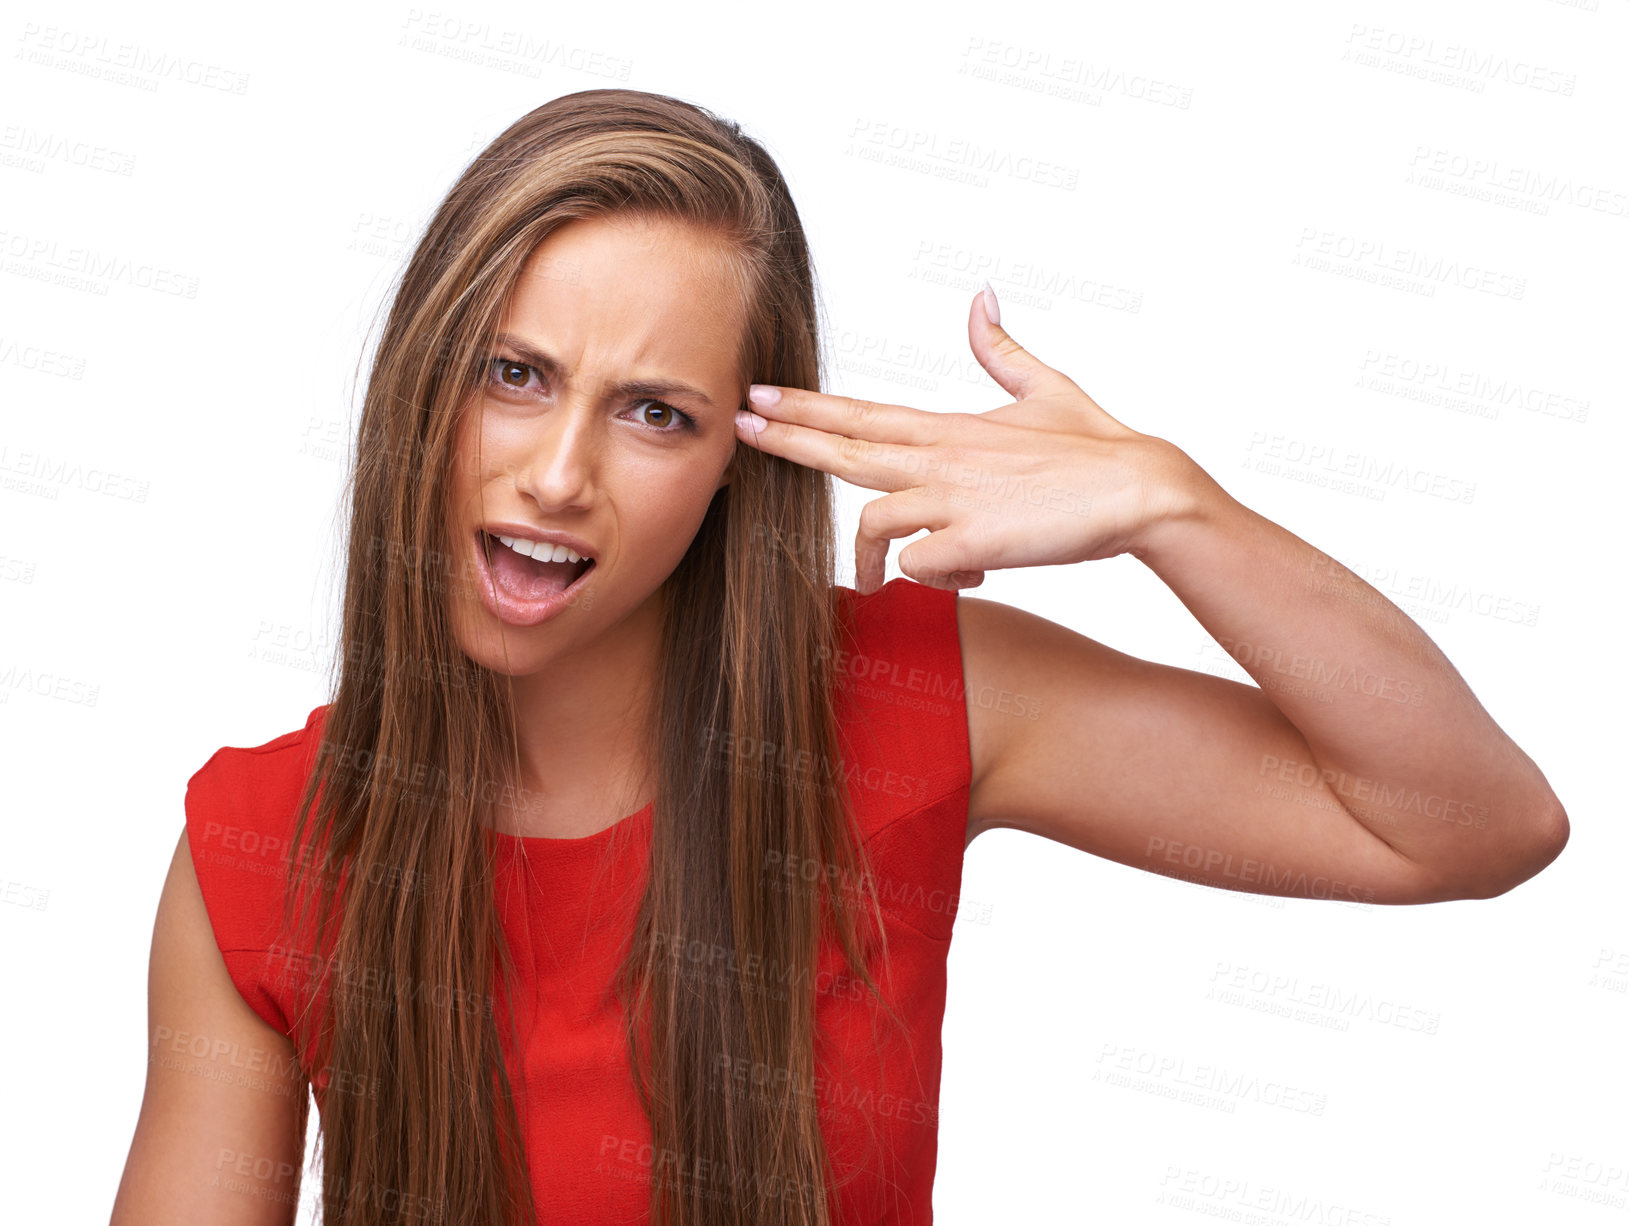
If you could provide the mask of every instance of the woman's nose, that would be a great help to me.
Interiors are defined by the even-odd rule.
[[[603,451],[603,409],[584,401],[573,401],[556,407],[539,418],[537,431],[529,443],[523,470],[517,474],[517,485],[545,508],[560,508],[586,504],[593,491],[596,473]]]

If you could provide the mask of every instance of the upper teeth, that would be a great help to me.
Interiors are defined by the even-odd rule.
[[[510,548],[540,561],[565,562],[578,562],[582,560],[581,555],[563,545],[498,535],[497,539]]]

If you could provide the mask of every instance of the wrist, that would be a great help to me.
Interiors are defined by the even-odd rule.
[[[1151,490],[1157,491],[1151,499],[1154,509],[1126,552],[1155,570],[1187,541],[1215,527],[1240,505],[1202,468],[1177,445],[1163,439],[1154,439],[1149,480]]]

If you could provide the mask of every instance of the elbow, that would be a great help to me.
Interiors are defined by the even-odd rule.
[[[1485,899],[1503,895],[1544,870],[1560,856],[1570,838],[1570,824],[1566,811],[1556,799],[1547,809],[1544,817],[1534,823],[1534,835],[1527,849],[1510,872],[1484,880],[1482,888],[1467,897]]]
[[[1553,800],[1546,817],[1539,825],[1538,848],[1532,859],[1530,868],[1523,880],[1535,875],[1556,860],[1564,849],[1570,839],[1570,823],[1567,815],[1559,800]]]
[[[1544,868],[1558,857],[1569,841],[1570,835],[1570,822],[1564,809],[1558,800],[1554,804],[1546,829],[1547,839],[1546,853],[1534,871]]]

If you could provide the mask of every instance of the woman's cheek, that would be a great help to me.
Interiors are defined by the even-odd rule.
[[[639,474],[631,474],[624,488],[629,494],[619,517],[625,527],[631,526],[643,537],[647,530],[657,532],[668,547],[661,553],[670,554],[674,566],[683,557],[700,526],[717,491],[717,478],[711,466],[703,462],[701,457],[691,454],[678,463],[641,465]]]

